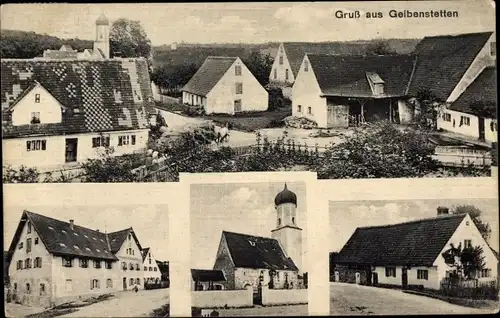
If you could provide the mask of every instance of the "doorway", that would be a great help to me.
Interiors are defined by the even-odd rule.
[[[402,268],[402,285],[403,289],[407,289],[408,285],[408,279],[407,268]]]
[[[379,285],[378,284],[378,273],[376,272],[372,272],[372,282],[373,286]]]
[[[126,277],[123,277],[123,289],[124,291],[127,290],[127,282]]]
[[[335,282],[339,282],[340,280],[340,276],[339,278],[340,274],[339,276],[339,271],[335,271]]]
[[[66,163],[72,162],[76,162],[77,160],[77,153],[78,139],[76,138],[67,138],[66,141],[66,148],[65,159]]]
[[[355,278],[356,284],[361,284],[361,277],[359,272],[356,272],[355,274]]]
[[[485,139],[485,119],[482,117],[478,117],[478,122],[479,136],[479,140],[484,141]]]

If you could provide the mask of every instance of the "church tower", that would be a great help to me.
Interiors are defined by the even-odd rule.
[[[272,238],[278,240],[283,248],[288,257],[290,257],[299,269],[299,273],[302,273],[302,229],[297,226],[297,198],[296,194],[289,190],[285,183],[284,190],[277,194],[275,198],[275,207],[277,214],[277,219],[276,228],[272,232]]]
[[[109,21],[105,15],[102,13],[96,21],[96,37],[94,43],[94,51],[100,50],[104,56],[104,58],[110,58],[110,51],[109,34],[110,32]]]

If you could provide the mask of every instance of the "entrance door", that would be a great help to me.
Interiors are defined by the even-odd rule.
[[[480,117],[478,117],[478,122],[479,136],[479,140],[484,141],[485,139],[485,122],[484,118]]]
[[[76,138],[67,138],[66,141],[66,152],[65,154],[66,162],[76,162],[77,158],[77,149],[78,139]]]
[[[339,275],[339,271],[335,271],[335,282],[339,282],[340,280]]]
[[[253,293],[253,304],[256,305],[262,305],[262,284],[259,284],[258,288],[257,286],[257,291]],[[247,285],[246,288],[247,289],[252,289],[253,291],[253,287],[251,285]]]
[[[376,272],[372,272],[372,282],[373,286],[376,286],[378,283],[378,273]]]
[[[402,268],[402,285],[403,289],[406,289],[408,287],[408,283],[407,270],[406,268]]]
[[[356,272],[355,275],[356,284],[360,284],[361,283],[361,279],[360,274],[359,272]]]
[[[127,290],[127,282],[126,277],[123,277],[123,290]]]

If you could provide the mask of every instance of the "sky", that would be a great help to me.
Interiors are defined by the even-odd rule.
[[[489,243],[492,248],[498,251],[499,239],[498,200],[492,199],[446,199],[436,200],[431,200],[371,201],[329,201],[330,224],[331,228],[330,251],[340,251],[357,227],[374,226],[399,223],[404,222],[433,217],[437,216],[437,206],[445,206],[450,208],[461,205],[473,205],[482,211],[482,220],[488,223],[492,231]]]
[[[495,18],[494,1],[488,0],[460,1],[397,1],[327,2],[217,3],[98,4],[9,4],[1,6],[1,28],[29,31],[66,38],[78,38],[91,40],[95,38],[94,21],[102,12],[112,21],[122,18],[140,21],[154,46],[176,42],[201,43],[262,43],[270,41],[326,41],[365,40],[379,38],[421,38],[425,36],[490,31],[495,30]],[[397,19],[389,18],[390,9],[403,10],[456,10],[459,14],[459,18],[411,19]],[[357,19],[337,19],[335,13],[340,10],[347,13],[358,10],[363,18]],[[368,19],[364,18],[366,12],[382,12],[385,17],[378,19]]]
[[[132,227],[136,234],[142,247],[150,247],[154,257],[158,260],[165,261],[169,261],[168,248],[168,205],[148,205],[144,204],[138,205],[120,205],[116,204],[102,205],[49,205],[26,204],[22,205],[4,205],[4,250],[8,250],[24,209],[36,213],[67,222],[71,219],[78,225],[103,232],[105,231],[110,232],[117,231]]]
[[[223,230],[232,232],[265,237],[271,237],[271,232],[276,226],[277,217],[274,202],[275,196],[283,190],[284,184],[280,182],[262,183],[214,184],[191,184],[190,224],[191,232],[191,268],[206,269],[213,268],[221,236]],[[304,182],[288,182],[287,187],[297,195],[297,224],[302,230],[303,265],[306,270],[307,256],[306,205],[306,187]]]

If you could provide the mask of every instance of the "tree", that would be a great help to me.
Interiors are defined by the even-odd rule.
[[[151,42],[140,22],[122,18],[113,22],[110,31],[110,46],[111,56],[130,57],[143,57],[149,59],[151,55]]]
[[[3,167],[3,183],[35,183],[39,182],[39,178],[40,174],[36,168],[29,168],[22,165],[19,170],[14,169],[8,165],[7,167]]]
[[[132,169],[139,165],[136,161],[141,159],[139,158],[140,154],[129,155],[125,156],[112,156],[113,149],[106,149],[99,159],[90,159],[82,164],[82,167],[84,171],[83,176],[83,182],[131,182],[136,181],[135,175],[133,174]]]
[[[381,40],[377,40],[379,41],[374,41],[368,44],[366,48],[366,53],[370,55],[392,55],[397,54],[397,52],[391,48],[387,41]]]
[[[274,61],[270,54],[263,55],[259,52],[253,50],[248,56],[243,58],[242,60],[248,68],[251,73],[252,73],[262,86],[266,86],[269,81],[269,75],[271,72],[272,66]]]
[[[415,113],[415,117],[414,121],[421,127],[425,127],[433,129],[437,129],[437,117],[441,115],[441,110],[444,106],[444,102],[439,98],[429,89],[420,89],[417,93],[415,97],[409,99],[409,103],[414,109]]]
[[[394,124],[384,120],[371,125],[367,128],[358,128],[352,136],[346,137],[342,143],[331,145],[312,168],[317,171],[320,179],[369,178],[390,178],[413,177],[422,177],[430,172],[435,171],[437,162],[432,158],[435,146],[428,139],[428,132],[409,128],[403,129]]]
[[[185,85],[197,71],[199,66],[193,63],[188,63],[190,64],[165,65],[155,68],[150,78],[159,86],[163,88],[170,89],[177,89]]]
[[[462,248],[461,242],[456,248],[451,242],[450,248],[442,253],[442,257],[447,265],[457,271],[449,275],[453,279],[458,279],[462,278],[469,279],[474,277],[475,273],[483,269],[485,265],[483,253],[483,249],[479,246]]]
[[[487,240],[490,238],[491,233],[491,229],[488,223],[481,219],[482,211],[478,208],[472,205],[461,205],[452,208],[451,211],[454,214],[461,214],[468,213],[484,239]]]

